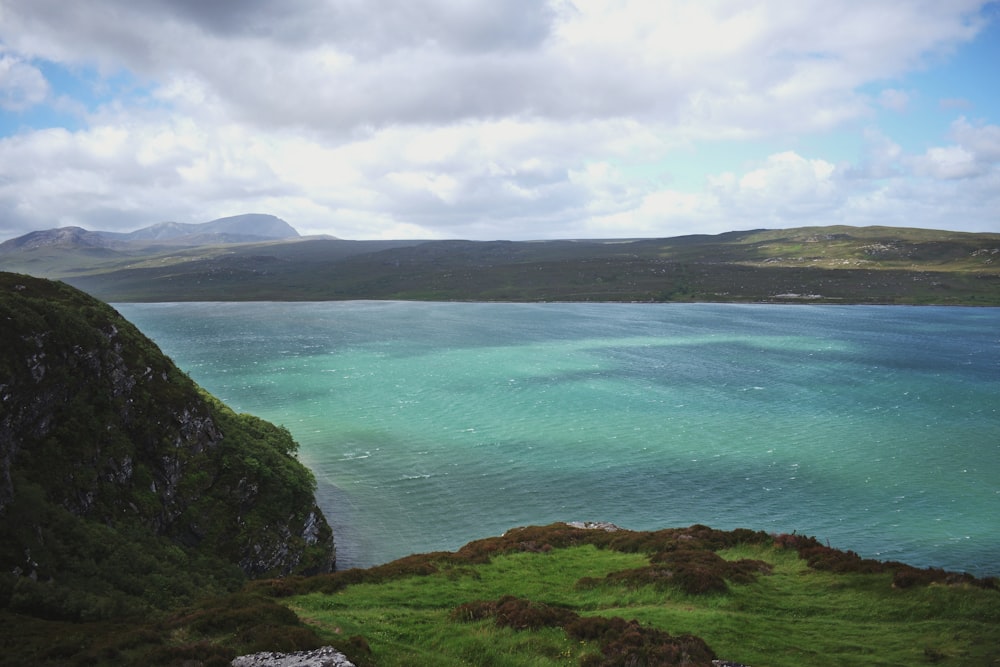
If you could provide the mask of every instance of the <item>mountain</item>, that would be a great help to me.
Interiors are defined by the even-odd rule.
[[[90,248],[109,248],[113,243],[105,233],[89,231],[79,227],[71,226],[61,228],[31,232],[22,236],[0,243],[0,254],[21,251],[28,251],[40,248],[52,247],[69,249]]]
[[[111,307],[67,285],[11,273],[0,275],[0,609],[46,618],[81,620],[113,617],[169,607],[214,591],[234,590],[247,577],[330,571],[334,563],[333,534],[314,499],[315,480],[295,456],[296,444],[287,430],[252,416],[233,412],[199,387]]]
[[[10,240],[0,243],[0,255],[49,248],[72,249],[104,248],[124,251],[141,249],[151,245],[190,246],[297,239],[300,235],[291,225],[276,216],[264,214],[243,214],[197,224],[170,222],[162,222],[127,233],[85,230],[79,227],[67,227],[32,232]]]
[[[245,242],[266,240],[299,238],[299,234],[291,225],[276,216],[264,214],[244,214],[214,220],[206,223],[194,224],[171,222],[162,222],[125,234],[102,233],[104,236],[129,241],[180,241],[194,245],[212,242],[209,238],[225,242]]]

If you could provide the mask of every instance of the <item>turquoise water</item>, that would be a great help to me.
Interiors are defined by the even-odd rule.
[[[336,530],[339,567],[367,566],[417,552],[447,549],[521,525],[577,520],[609,521],[634,530],[703,524],[725,529],[739,527],[809,534],[864,556],[985,574],[1000,574],[1000,309],[672,304],[493,304],[385,302],[120,304],[116,306],[199,383],[234,408],[288,426],[301,445],[300,458],[317,474],[320,504]]]

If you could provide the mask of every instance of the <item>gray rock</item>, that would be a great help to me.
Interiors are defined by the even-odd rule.
[[[332,647],[328,646],[315,650],[290,653],[266,652],[236,657],[231,663],[232,667],[356,667],[342,654],[337,651]]]
[[[567,522],[567,525],[572,527],[593,530],[603,530],[607,532],[615,532],[622,529],[618,526],[609,522],[576,521]]]

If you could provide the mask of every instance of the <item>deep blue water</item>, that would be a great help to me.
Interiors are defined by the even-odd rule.
[[[853,306],[670,304],[541,304],[369,302],[121,304],[116,306],[199,383],[234,408],[287,426],[301,445],[300,458],[317,474],[320,503],[337,532],[339,567],[366,566],[416,552],[447,549],[521,525],[576,520],[606,520],[634,530],[703,524],[725,529],[738,527],[810,534],[860,555],[984,574],[1000,574],[1000,309]]]

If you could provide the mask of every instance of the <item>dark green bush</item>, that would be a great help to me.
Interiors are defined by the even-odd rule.
[[[338,650],[342,653],[357,667],[375,667],[372,651],[366,639],[359,635],[353,635],[345,641],[338,641]]]
[[[463,604],[451,612],[452,620],[469,622],[483,620],[492,618],[497,626],[511,628],[517,630],[533,630],[545,627],[562,627],[579,617],[576,613],[566,608],[553,606],[510,596],[505,596],[495,601],[475,601]]]
[[[752,583],[758,574],[765,574],[771,572],[771,567],[763,561],[753,560],[727,561],[712,551],[688,548],[686,542],[683,548],[658,552],[651,556],[649,566],[609,573],[603,582],[633,587],[652,586],[661,590],[675,588],[691,595],[700,595],[724,593],[728,591],[727,579],[737,583]],[[583,589],[600,585],[600,580],[587,577],[577,582],[577,587]]]
[[[618,617],[607,618],[598,616],[582,617],[572,610],[509,596],[493,601],[475,601],[463,604],[452,611],[451,620],[470,622],[492,619],[497,626],[521,630],[535,630],[545,627],[562,627],[572,640],[598,642],[602,655],[585,658],[581,664],[590,667],[609,667],[670,666],[709,667],[715,655],[704,641],[692,635],[672,637],[669,633],[640,625],[637,621],[626,621]]]
[[[237,654],[234,650],[207,642],[199,642],[178,646],[160,647],[143,656],[141,662],[133,663],[152,667],[186,665],[197,665],[201,667],[228,667]]]
[[[576,613],[568,609],[508,596],[500,600],[496,609],[495,620],[496,624],[501,627],[508,627],[518,630],[533,630],[545,627],[561,627],[577,617]]]
[[[596,617],[580,617],[565,626],[566,632],[572,639],[599,642],[601,655],[587,657],[580,663],[587,667],[602,667],[675,666],[679,665],[700,666],[709,666],[716,655],[701,638],[690,635],[675,637],[664,631],[642,626],[635,620],[627,621],[618,617],[607,618]]]
[[[810,568],[838,573],[855,573],[874,574],[884,572],[885,568],[884,563],[871,559],[863,559],[856,553],[852,551],[842,551],[825,546],[819,545],[799,549],[799,557],[805,559]]]

